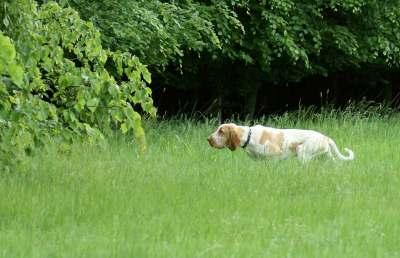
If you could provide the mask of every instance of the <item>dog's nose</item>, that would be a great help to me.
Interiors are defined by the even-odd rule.
[[[211,145],[212,144],[212,140],[211,136],[207,138],[208,143]]]

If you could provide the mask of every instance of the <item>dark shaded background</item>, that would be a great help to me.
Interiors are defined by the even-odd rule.
[[[386,71],[373,67],[339,72],[325,76],[310,76],[296,82],[273,83],[268,80],[268,74],[257,70],[257,75],[260,79],[257,86],[254,77],[247,78],[240,72],[247,68],[240,65],[229,65],[220,72],[203,66],[201,70],[181,72],[169,66],[169,74],[175,74],[171,77],[161,77],[159,73],[154,73],[153,93],[154,101],[160,116],[169,117],[180,114],[193,115],[199,114],[204,115],[216,115],[220,113],[224,119],[235,115],[240,117],[251,116],[257,117],[265,115],[295,110],[300,106],[304,107],[311,106],[320,107],[329,105],[335,107],[344,107],[350,103],[367,102],[383,103],[397,108],[400,103],[400,77],[398,71]],[[257,92],[242,90],[257,87]],[[225,76],[216,76],[223,73]]]

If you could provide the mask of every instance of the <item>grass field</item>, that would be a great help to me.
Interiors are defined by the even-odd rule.
[[[253,161],[243,151],[215,150],[207,146],[206,137],[216,127],[214,122],[198,122],[179,120],[147,124],[148,150],[146,154],[138,154],[134,144],[120,138],[111,140],[109,145],[75,144],[68,153],[58,151],[55,145],[26,161],[21,171],[0,175],[0,257],[270,257],[400,257],[400,119],[375,116],[365,118],[350,114],[345,116],[328,115],[306,120],[295,116],[279,117],[262,122],[271,126],[309,128],[322,131],[335,139],[340,149],[347,147],[352,148],[357,158],[351,162],[334,162],[321,159],[302,166],[296,159],[280,161]]]

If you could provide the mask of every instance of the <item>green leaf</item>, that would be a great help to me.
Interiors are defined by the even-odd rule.
[[[126,134],[128,130],[127,124],[126,123],[122,123],[120,127],[121,130],[123,134]]]
[[[14,63],[10,63],[8,67],[8,71],[13,82],[19,86],[22,86],[23,82],[23,75],[24,73],[22,67]]]
[[[151,82],[151,74],[147,69],[147,68],[143,70],[142,73],[144,79],[149,85]]]
[[[0,32],[0,50],[1,48],[0,55],[0,60],[4,61],[5,62],[10,62],[15,59],[16,53],[16,52],[9,38],[1,34],[1,30]]]
[[[75,105],[75,109],[76,107],[77,111],[81,111],[83,110],[86,103],[86,102],[84,98],[80,93],[77,97],[78,99],[77,98],[77,103]]]
[[[90,99],[90,100],[86,102],[86,106],[88,107],[91,112],[94,112],[98,106],[100,100],[97,98],[94,98]]]

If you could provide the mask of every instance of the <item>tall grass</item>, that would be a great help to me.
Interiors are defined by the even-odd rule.
[[[303,166],[295,159],[280,161],[253,161],[243,151],[215,150],[208,146],[205,137],[215,129],[216,121],[212,119],[200,122],[182,118],[174,120],[146,123],[149,150],[141,155],[131,140],[119,137],[109,139],[109,143],[101,145],[76,144],[68,151],[63,151],[55,144],[26,161],[21,171],[0,175],[0,257],[400,257],[400,154],[400,121],[398,116],[381,112],[347,111],[339,112],[305,113],[305,111],[245,123],[259,123],[279,127],[307,128],[322,131],[333,138],[341,149],[346,146],[354,150],[357,159],[351,162],[336,162],[320,159]]]

